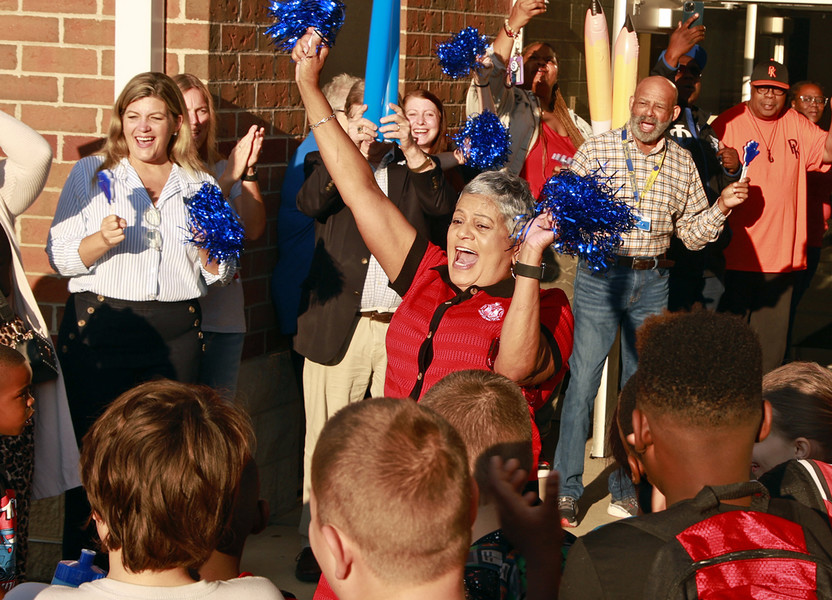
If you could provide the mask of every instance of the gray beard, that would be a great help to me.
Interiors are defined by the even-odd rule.
[[[643,119],[642,117],[630,116],[629,124],[633,137],[640,142],[648,144],[655,142],[664,135],[672,120],[656,123],[656,127],[651,133],[647,134],[641,131],[638,126]]]

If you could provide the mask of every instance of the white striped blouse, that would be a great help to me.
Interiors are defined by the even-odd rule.
[[[185,241],[190,235],[188,212],[183,199],[194,195],[205,181],[215,183],[214,177],[201,172],[192,177],[175,163],[155,207],[138,174],[125,158],[112,169],[112,203],[108,203],[94,176],[103,159],[100,155],[80,159],[72,169],[62,191],[48,237],[47,251],[51,265],[62,275],[70,278],[68,291],[75,293],[86,291],[117,299],[136,301],[182,301],[204,296],[208,285],[216,282],[227,283],[232,277],[237,264],[219,263],[219,275],[213,275],[203,268],[196,246]],[[81,240],[99,231],[102,219],[114,213],[127,221],[124,240],[101,257],[89,268],[84,265],[78,251]]]

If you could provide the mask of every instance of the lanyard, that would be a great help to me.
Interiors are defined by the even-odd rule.
[[[627,131],[625,127],[621,133],[623,150],[625,155],[625,159],[630,179],[636,207],[636,209],[640,209],[641,199],[648,193],[658,176],[663,164],[667,148],[664,148],[658,162],[653,166],[652,170],[645,183],[643,191],[640,193],[638,190],[634,168],[629,146],[630,141],[627,138]]]

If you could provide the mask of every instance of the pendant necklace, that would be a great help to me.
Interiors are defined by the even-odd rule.
[[[771,147],[776,135],[779,124],[779,118],[775,120],[774,128],[769,141],[766,141],[757,123],[757,117],[749,110],[752,122],[764,145],[767,151],[768,162],[773,163],[774,159],[771,152]]]

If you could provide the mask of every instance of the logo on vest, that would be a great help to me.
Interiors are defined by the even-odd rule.
[[[478,310],[483,319],[494,322],[502,320],[505,314],[505,309],[501,303],[497,302],[496,303],[484,305]]]

